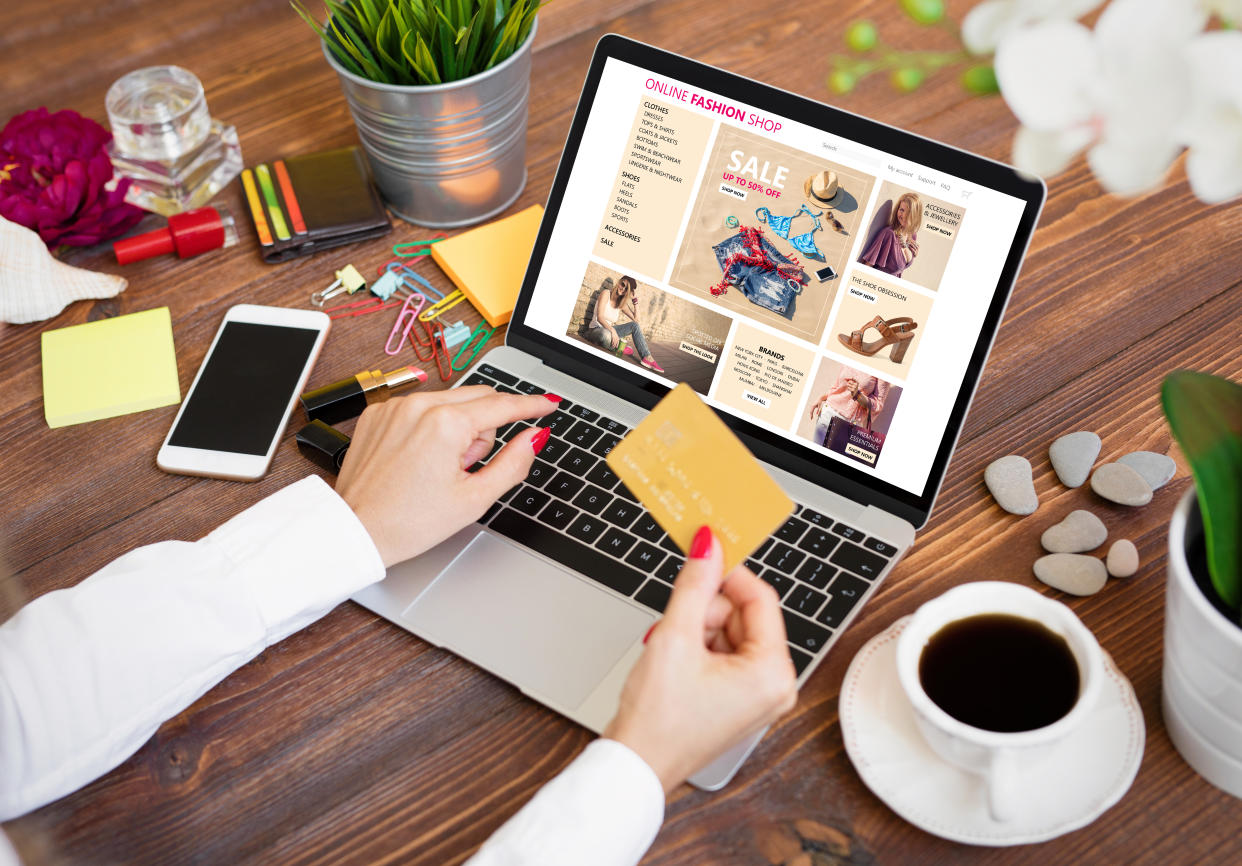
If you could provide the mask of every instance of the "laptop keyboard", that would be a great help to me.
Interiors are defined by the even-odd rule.
[[[558,410],[536,422],[552,431],[525,481],[507,492],[479,521],[493,531],[512,539],[662,614],[669,600],[673,582],[686,557],[603,460],[630,428],[585,406],[562,400]],[[894,546],[800,504],[793,515],[745,561],[749,568],[774,588],[780,596],[791,658],[799,675],[827,645],[898,549]],[[460,384],[486,384],[501,392],[535,394],[547,389],[484,363]],[[499,429],[495,447],[478,465],[485,464],[504,443],[532,424],[520,421]]]

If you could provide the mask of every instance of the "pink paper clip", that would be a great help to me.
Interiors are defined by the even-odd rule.
[[[422,294],[413,293],[406,297],[385,345],[385,352],[391,356],[398,354],[404,342],[408,337],[426,300]]]

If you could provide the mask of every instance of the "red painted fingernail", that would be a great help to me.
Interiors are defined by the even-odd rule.
[[[699,528],[694,537],[692,543],[689,553],[689,558],[694,559],[702,559],[707,558],[710,553],[712,545],[712,533],[709,527],[705,525]]]
[[[550,436],[550,428],[544,428],[540,429],[531,440],[531,445],[535,454],[538,454],[546,444]]]
[[[563,398],[558,395],[551,393],[546,393],[541,396],[543,396],[550,401],[559,404]]]
[[[643,643],[646,644],[659,621],[651,625],[645,634],[643,639]]]

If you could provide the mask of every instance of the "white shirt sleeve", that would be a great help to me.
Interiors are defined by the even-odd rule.
[[[656,837],[663,820],[664,800],[662,785],[653,770],[634,752],[619,742],[603,738],[593,741],[566,769],[548,783],[479,849],[465,866],[612,866],[635,866]]]
[[[0,820],[6,820],[55,800],[114,768],[136,751],[167,720],[270,645],[313,622],[357,590],[384,577],[384,566],[375,546],[353,512],[322,479],[312,475],[262,500],[197,542],[167,541],[132,550],[72,588],[47,593],[31,602],[0,628]]]

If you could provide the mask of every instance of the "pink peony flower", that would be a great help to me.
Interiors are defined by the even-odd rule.
[[[105,147],[112,135],[99,124],[69,109],[51,113],[43,107],[14,116],[0,132],[0,216],[35,230],[50,249],[58,245],[89,246],[124,233],[141,219],[145,212],[123,201],[130,181],[124,177],[111,191],[105,187],[114,175]]]

